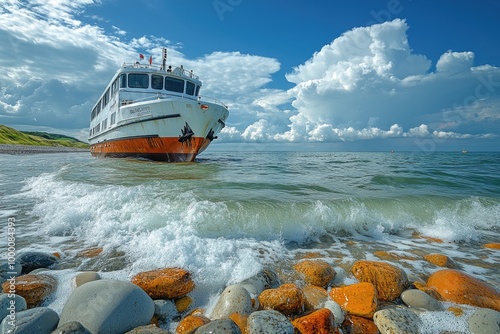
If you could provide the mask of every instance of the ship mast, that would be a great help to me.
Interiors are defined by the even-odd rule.
[[[162,68],[165,72],[166,68],[166,64],[167,54],[167,50],[166,48],[162,48]]]

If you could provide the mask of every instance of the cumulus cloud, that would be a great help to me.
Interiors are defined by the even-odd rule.
[[[161,59],[161,48],[167,45],[169,62],[195,71],[203,80],[202,96],[214,96],[229,106],[230,114],[226,127],[219,136],[221,142],[349,142],[382,139],[429,139],[442,140],[498,137],[500,127],[500,68],[489,65],[474,65],[474,52],[461,50],[445,52],[434,65],[425,55],[415,53],[410,46],[407,21],[399,19],[352,29],[335,38],[293,69],[285,78],[294,86],[287,90],[268,88],[281,68],[280,60],[236,51],[216,51],[191,60],[182,53],[182,44],[174,44],[164,36],[135,36],[113,24],[108,33],[97,23],[87,23],[78,19],[88,6],[99,5],[90,0],[69,0],[51,1],[32,0],[23,2],[7,1],[0,9],[0,70],[4,74],[0,81],[0,123],[70,130],[76,133],[87,133],[89,109],[121,62],[134,60],[139,52],[151,54],[154,60]]]

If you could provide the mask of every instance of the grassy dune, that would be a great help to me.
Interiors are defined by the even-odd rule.
[[[62,147],[70,147],[86,149],[89,148],[89,145],[74,138],[67,136],[42,132],[22,132],[0,124],[0,144],[20,145]]]

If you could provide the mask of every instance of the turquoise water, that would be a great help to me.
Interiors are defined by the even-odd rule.
[[[383,153],[237,152],[206,152],[193,163],[168,164],[134,160],[96,159],[85,153],[46,154],[26,156],[0,155],[0,218],[6,227],[9,216],[17,219],[17,251],[33,249],[63,254],[58,274],[61,281],[78,270],[93,269],[111,278],[128,279],[137,272],[161,267],[178,266],[191,270],[197,283],[196,304],[203,306],[227,284],[238,282],[254,274],[263,267],[273,267],[286,278],[293,262],[311,252],[331,263],[337,272],[336,284],[353,282],[348,270],[354,261],[361,258],[379,260],[373,253],[382,250],[414,259],[394,261],[411,275],[424,279],[438,268],[420,259],[427,253],[441,253],[450,256],[469,273],[498,287],[500,280],[496,267],[500,259],[500,252],[482,247],[485,242],[500,242],[500,153],[436,153],[406,152]],[[104,247],[104,253],[96,259],[82,259],[75,256],[79,250],[97,246]],[[64,294],[71,288],[63,288],[52,303],[56,310],[62,306]],[[443,243],[432,242],[426,237],[439,238]],[[4,252],[6,245],[2,242],[0,249]]]

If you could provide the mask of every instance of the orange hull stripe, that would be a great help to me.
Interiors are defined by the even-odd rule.
[[[93,156],[110,157],[133,157],[144,158],[163,161],[192,161],[198,153],[204,150],[211,141],[201,137],[193,137],[183,142],[179,142],[179,138],[175,137],[143,137],[141,138],[132,138],[107,141],[98,143],[91,146],[91,152]]]

